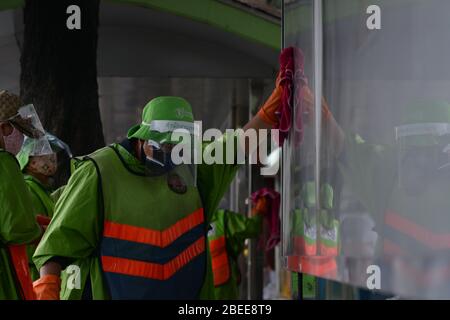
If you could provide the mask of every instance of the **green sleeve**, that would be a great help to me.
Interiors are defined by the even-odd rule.
[[[34,210],[36,214],[47,216],[51,218],[53,216],[54,208],[55,201],[51,197],[48,191],[44,189],[42,185],[31,176],[25,175],[25,182],[29,190],[32,200]]]
[[[65,186],[65,185],[60,187],[59,188],[52,192],[50,196],[55,203],[58,201],[62,194],[64,190]]]
[[[225,211],[224,222],[227,242],[229,245],[228,247],[233,251],[233,255],[236,256],[242,252],[244,245],[245,240],[251,238],[256,238],[260,235],[262,226],[262,217],[259,215],[250,218],[245,216],[242,214],[236,213],[229,211]]]
[[[34,209],[34,213],[37,215],[46,215],[46,213],[47,211],[39,197],[34,191],[33,189],[28,182],[26,182],[30,195],[32,206]]]
[[[90,161],[86,161],[76,169],[55,206],[55,212],[52,220],[33,257],[34,261],[39,270],[48,260],[55,258],[66,263],[70,263],[75,260],[89,257],[97,246],[101,230],[101,220],[99,194],[98,176],[94,163]]]
[[[40,236],[41,230],[35,219],[35,214],[33,210],[30,195],[22,174],[15,158],[10,154],[0,150],[0,241],[6,244],[25,244],[31,242]]]
[[[228,189],[236,174],[240,166],[239,164],[227,164],[223,158],[222,164],[207,164],[203,163],[198,166],[198,172],[197,183],[205,212],[207,221],[211,220],[212,215],[217,208],[221,200]],[[234,144],[235,150],[239,147],[237,144],[237,140],[233,134],[229,136],[225,136],[209,144],[203,146],[203,150],[210,148],[214,148],[221,144],[224,152],[224,157],[225,159],[226,141],[229,139],[235,139]]]

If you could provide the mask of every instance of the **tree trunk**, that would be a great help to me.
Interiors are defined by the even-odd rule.
[[[46,130],[54,134],[69,144],[74,155],[80,155],[87,154],[104,145],[104,140],[98,102],[97,67],[96,62],[99,13],[99,0],[26,0],[24,10],[24,36],[21,59],[21,95],[24,103],[33,103]],[[78,5],[81,10],[81,30],[68,30],[66,22],[70,15],[65,12],[70,5]]]

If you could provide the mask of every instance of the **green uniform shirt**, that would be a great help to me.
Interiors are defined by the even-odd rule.
[[[35,215],[43,215],[51,218],[53,216],[54,208],[54,200],[50,191],[43,186],[37,179],[30,175],[24,174],[25,182],[30,192],[32,202],[35,209]]]
[[[57,258],[66,265],[78,260],[83,266],[89,266],[89,271],[94,299],[108,299],[108,293],[103,282],[102,272],[97,254],[103,225],[101,209],[102,208],[97,171],[92,161],[82,161],[74,163],[76,168],[55,207],[55,214],[34,255],[34,261],[39,270],[49,259]],[[207,221],[211,220],[211,216],[233,179],[237,171],[239,165],[212,165],[198,164],[197,183]],[[78,271],[77,267],[63,286],[62,298],[80,298],[82,289],[78,289],[78,281],[73,276]],[[201,298],[210,299],[214,298],[214,289],[210,259],[207,259],[208,263],[207,273],[201,294]],[[113,145],[120,153],[127,165],[137,169],[143,169],[141,163],[120,145]],[[85,271],[80,267],[79,279],[82,284],[87,275]],[[225,143],[220,139],[218,143]]]
[[[0,251],[0,300],[7,299],[19,299],[16,282],[7,250],[5,246],[11,244],[25,244],[31,242],[40,236],[41,231],[39,225],[36,223],[29,193],[18,164],[14,156],[0,149],[0,242],[1,246]]]
[[[30,175],[24,173],[25,182],[30,192],[31,200],[35,215],[41,215],[46,216],[51,218],[53,216],[54,206],[54,202],[52,197],[50,193],[37,179]],[[37,246],[36,244],[30,244],[27,248],[31,276],[33,281],[39,280],[39,272],[34,264],[32,260],[33,255]]]

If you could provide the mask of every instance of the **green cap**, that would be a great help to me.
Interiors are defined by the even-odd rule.
[[[177,143],[181,141],[179,139],[175,140],[171,138],[172,132],[177,129],[184,129],[188,130],[190,134],[194,134],[194,119],[191,106],[186,100],[180,97],[168,96],[163,96],[152,99],[144,108],[141,123],[130,128],[127,135],[129,139],[134,138],[142,140],[151,140],[160,143]]]

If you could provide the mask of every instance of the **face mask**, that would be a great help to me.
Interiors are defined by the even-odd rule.
[[[22,133],[16,129],[14,127],[14,129],[11,135],[2,137],[4,142],[5,150],[9,152],[14,155],[16,155],[20,150],[22,146],[24,138]]]
[[[148,157],[145,153],[143,147],[141,147],[141,157],[150,175],[155,176],[163,175],[169,172],[177,166],[172,162],[170,153],[166,153],[163,151],[152,146],[153,151],[152,158]]]
[[[31,157],[27,166],[28,171],[32,173],[36,173],[41,174],[47,177],[52,177],[50,176],[56,175],[55,174],[57,170],[57,163],[56,154],[50,154],[52,155],[37,156],[33,156]]]

